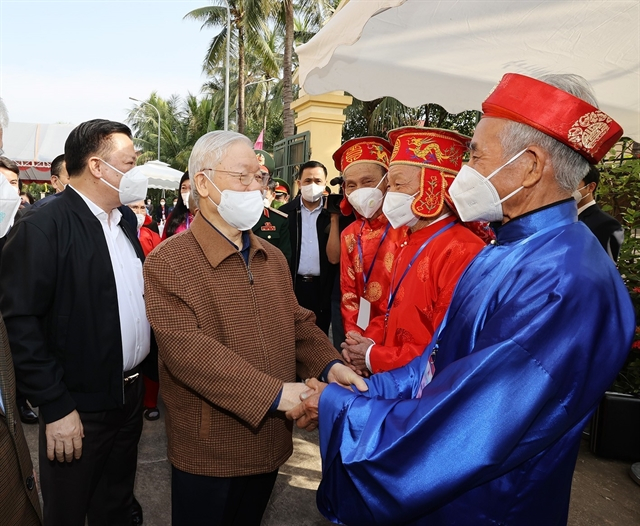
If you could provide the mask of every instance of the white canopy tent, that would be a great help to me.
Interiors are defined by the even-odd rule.
[[[636,0],[502,0],[433,1],[421,0],[349,0],[308,43],[298,48],[300,84],[307,93],[316,95],[341,89],[364,101],[390,95],[411,107],[437,102],[452,114],[471,109],[480,110],[482,102],[505,73],[512,72],[536,77],[546,73],[574,73],[585,77],[593,87],[602,109],[622,125],[626,135],[640,142],[640,3]]]
[[[70,132],[75,128],[75,124],[44,124],[11,122],[3,132],[3,139],[5,156],[15,161],[20,167],[20,178],[26,182],[33,182],[48,183],[50,179],[50,164],[53,159],[64,152],[64,144]],[[156,189],[177,189],[183,173],[170,167],[167,163],[156,161],[148,162],[141,166],[142,171],[149,179],[149,188]]]
[[[64,144],[71,130],[75,128],[75,124],[43,124],[10,122],[7,128],[3,130],[3,139],[5,156],[15,161],[21,169],[20,178],[27,182],[50,182],[50,164],[53,159],[64,152]]]
[[[153,189],[159,189],[174,190],[178,189],[180,180],[183,175],[183,172],[172,168],[166,163],[156,160],[150,161],[140,166],[143,173],[148,177],[149,181],[148,188]]]

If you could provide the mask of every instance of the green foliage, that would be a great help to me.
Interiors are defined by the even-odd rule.
[[[625,240],[621,248],[618,263],[618,268],[629,290],[635,311],[637,323],[640,318],[640,211],[638,205],[640,201],[640,159],[631,157],[629,153],[630,140],[622,143],[622,153],[609,158],[602,167],[600,184],[598,188],[598,201],[602,209],[617,218],[625,228]],[[640,396],[640,327],[636,327],[635,337],[627,360],[614,385],[614,391]]]
[[[404,126],[422,126],[455,130],[465,135],[472,136],[478,118],[477,112],[470,110],[457,114],[450,114],[442,107],[436,104],[428,104],[415,108],[405,106],[390,96],[369,101],[361,101],[354,98],[352,105],[346,111],[346,119],[343,129],[343,141],[356,137],[369,135],[385,137],[390,130]]]
[[[130,110],[127,120],[134,134],[134,143],[137,149],[143,151],[138,158],[138,164],[143,164],[151,160],[157,159],[158,129],[158,114],[150,105],[156,108],[160,114],[160,160],[167,163],[176,169],[183,171],[187,170],[188,160],[193,146],[198,139],[207,132],[217,128],[218,122],[216,115],[220,113],[219,109],[212,97],[206,96],[200,99],[189,93],[184,100],[175,94],[165,101],[154,92],[146,99],[147,104],[140,104]]]

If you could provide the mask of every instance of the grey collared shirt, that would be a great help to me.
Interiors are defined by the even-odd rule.
[[[300,255],[299,264],[297,274],[304,275],[320,276],[320,260],[319,245],[316,224],[319,216],[323,207],[323,198],[320,203],[314,210],[308,210],[301,197],[301,232]]]

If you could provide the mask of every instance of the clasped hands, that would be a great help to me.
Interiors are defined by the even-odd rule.
[[[299,428],[311,431],[318,427],[318,412],[319,400],[323,390],[328,384],[314,378],[306,380],[302,383],[285,383],[278,409],[286,412],[286,417],[294,421]],[[327,378],[330,383],[336,383],[344,388],[352,390],[352,384],[360,391],[367,391],[368,387],[365,381],[346,365],[336,363],[330,370]]]
[[[343,359],[347,362],[347,366],[359,375],[365,377],[371,376],[366,364],[366,354],[368,349],[374,342],[370,339],[365,337],[354,331],[349,331],[346,335],[346,339],[341,345]]]

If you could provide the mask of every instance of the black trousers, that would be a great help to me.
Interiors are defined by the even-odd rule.
[[[172,526],[259,526],[266,508],[278,474],[278,470],[264,474],[226,478],[197,475],[184,472],[172,466]]]
[[[69,463],[48,460],[46,454],[45,423],[40,418],[39,456],[40,476],[44,505],[44,523],[48,526],[84,526],[86,516],[89,526],[109,526],[130,525],[134,483],[137,464],[138,444],[141,435],[143,423],[142,417],[144,386],[142,379],[138,379],[125,387],[125,406],[120,409],[94,413],[80,412],[84,433],[82,457]]]
[[[319,276],[313,281],[304,281],[297,275],[295,287],[295,294],[299,304],[303,307],[313,312],[316,316],[316,325],[327,335],[331,321],[331,305],[329,299],[330,291],[323,291],[321,285]]]

